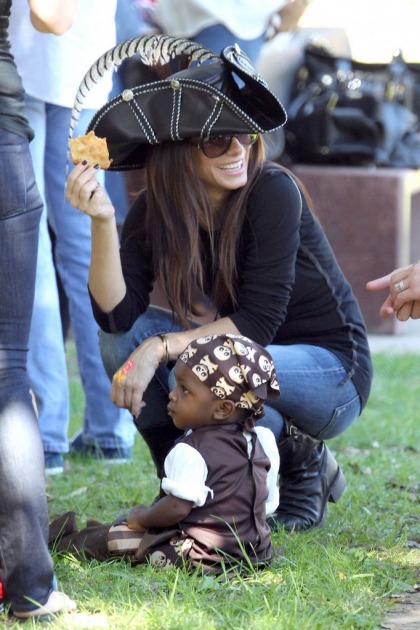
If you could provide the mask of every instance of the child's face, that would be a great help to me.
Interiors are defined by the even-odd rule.
[[[220,401],[211,391],[207,386],[203,384],[193,372],[190,367],[183,362],[178,360],[175,367],[175,375],[177,386],[169,394],[168,412],[177,428],[185,430],[214,424],[213,413]]]

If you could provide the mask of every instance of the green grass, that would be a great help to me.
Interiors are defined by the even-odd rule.
[[[132,568],[120,560],[105,564],[78,561],[70,556],[55,557],[59,587],[78,601],[79,611],[76,615],[64,617],[51,624],[51,628],[92,628],[166,630],[204,629],[249,630],[340,630],[379,627],[394,598],[420,582],[420,496],[419,463],[420,426],[417,408],[420,397],[420,356],[375,355],[375,376],[371,398],[363,415],[344,435],[329,442],[347,476],[347,490],[338,504],[330,507],[324,529],[301,534],[273,534],[275,555],[272,565],[266,570],[228,579],[189,575],[181,570],[157,570],[147,566]],[[51,517],[69,509],[76,509],[82,524],[88,516],[105,521],[112,519],[133,504],[150,502],[157,492],[158,482],[146,447],[139,436],[135,445],[133,463],[113,467],[87,460],[69,459],[70,470],[48,482]],[[83,397],[74,360],[74,349],[69,345],[69,362],[72,403],[72,431],[79,426],[83,410]]]

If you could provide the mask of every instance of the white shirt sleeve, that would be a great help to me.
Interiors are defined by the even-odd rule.
[[[194,507],[201,507],[205,502],[209,493],[213,496],[213,490],[205,485],[208,473],[208,469],[205,460],[197,450],[185,443],[179,443],[170,451],[165,460],[164,467],[165,475],[162,480],[161,487],[166,494],[170,494],[178,498],[194,502]]]
[[[266,514],[268,515],[273,513],[277,509],[279,502],[279,496],[278,479],[280,460],[278,449],[274,435],[271,430],[265,427],[255,427],[255,430],[265,452],[271,463],[271,467],[267,476],[267,483],[269,494],[266,503]]]

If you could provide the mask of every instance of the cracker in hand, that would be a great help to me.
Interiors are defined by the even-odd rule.
[[[102,169],[108,169],[112,161],[109,157],[109,155],[106,138],[99,138],[95,135],[94,131],[90,131],[87,135],[75,137],[69,140],[70,152],[73,163],[78,164],[86,160],[88,164],[93,165],[93,166],[98,164]]]

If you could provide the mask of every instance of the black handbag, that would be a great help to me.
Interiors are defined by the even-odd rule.
[[[406,63],[408,73],[411,79],[412,87],[411,111],[420,119],[420,63],[411,63]]]
[[[415,91],[416,81],[414,67],[410,69],[399,53],[389,64],[359,62],[350,58],[336,57],[321,48],[308,44],[305,50],[304,63],[298,72],[285,127],[285,158],[292,163],[359,165],[371,164],[412,168],[420,168],[420,136],[418,132],[418,118],[414,112],[414,106],[420,103],[420,92]]]

